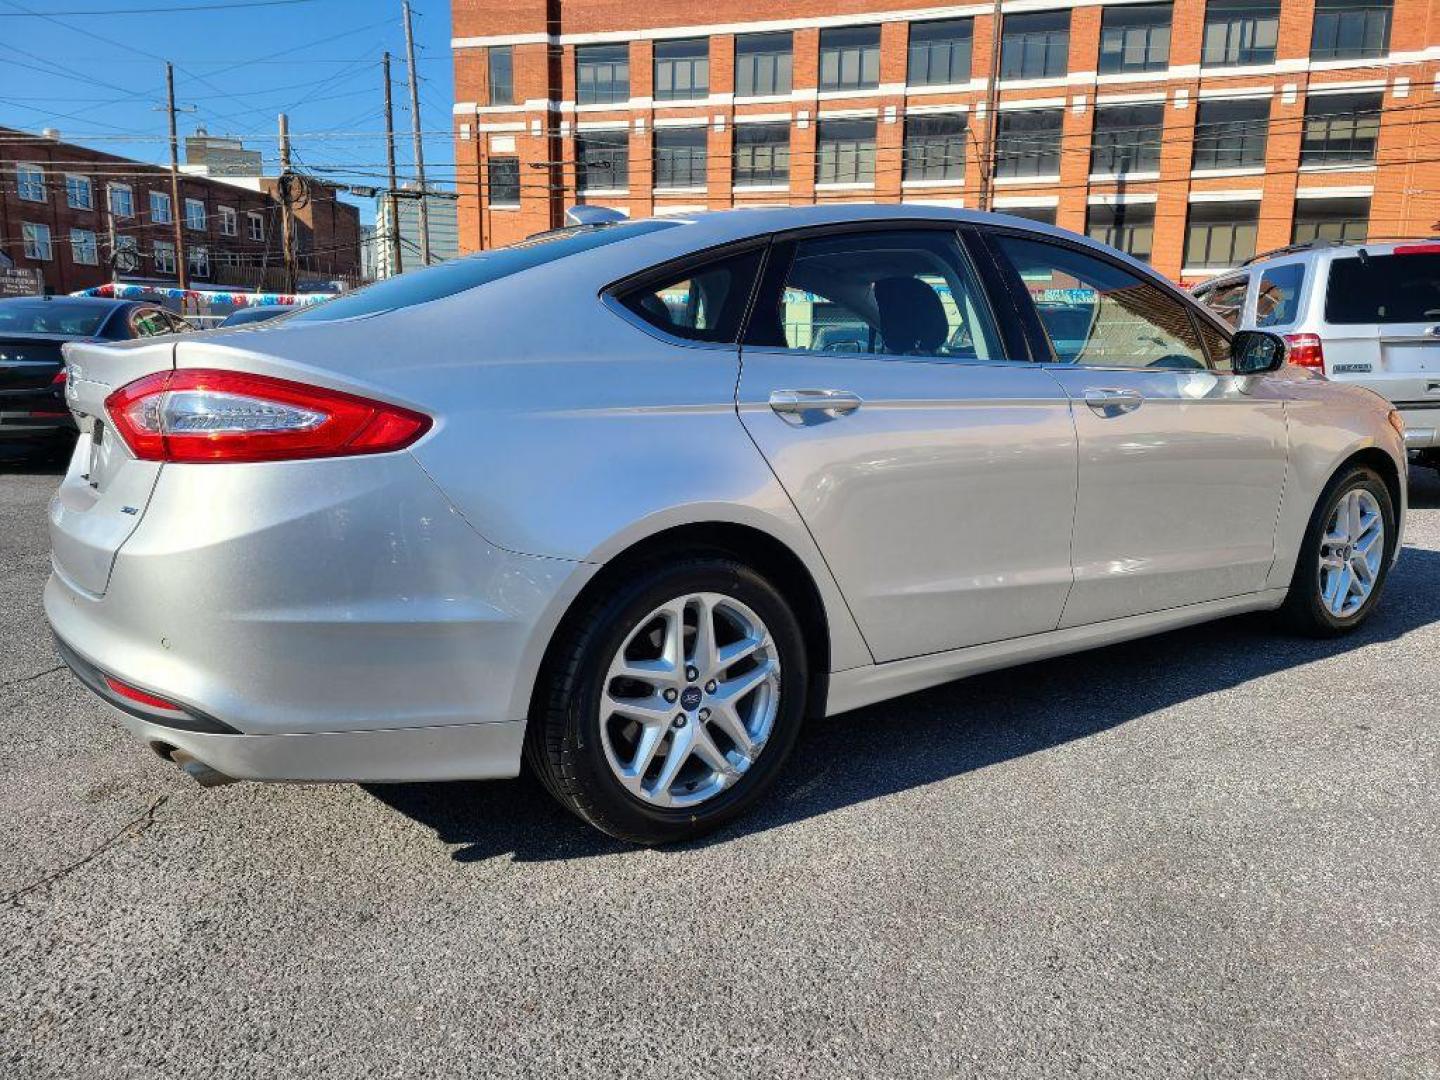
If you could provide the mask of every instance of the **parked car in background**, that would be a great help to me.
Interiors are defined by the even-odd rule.
[[[805,717],[833,715],[959,677],[1247,611],[1278,610],[1291,628],[1317,636],[1350,632],[1372,613],[1400,544],[1406,501],[1403,444],[1394,409],[1375,395],[1287,368],[1278,336],[1230,329],[1144,264],[1098,243],[1031,221],[934,207],[840,205],[727,212],[576,227],[391,278],[263,328],[159,342],[71,347],[71,402],[86,434],[50,507],[53,565],[44,603],[63,658],[139,738],[201,779],[401,781],[515,776],[523,757],[563,805],[608,833],[649,844],[692,837],[740,815],[773,784]],[[845,350],[813,332],[817,313],[864,327]]]
[[[241,308],[234,311],[219,324],[219,328],[224,328],[265,322],[290,313],[296,309],[296,305],[286,305],[275,304]]]
[[[1406,444],[1422,463],[1440,469],[1440,239],[1362,244],[1318,242],[1297,245],[1263,255],[1194,289],[1194,295],[1232,327],[1265,330],[1282,335],[1290,346],[1290,362],[1324,375],[1329,380],[1370,388],[1398,406],[1406,426]]]
[[[61,347],[72,341],[116,341],[175,333],[192,329],[186,321],[155,304],[94,297],[51,297],[0,298],[0,451],[23,452],[58,448],[75,435],[76,425],[64,398],[65,370]]]

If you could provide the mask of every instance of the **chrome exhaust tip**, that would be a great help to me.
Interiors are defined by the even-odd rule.
[[[213,788],[239,782],[237,779],[216,770],[182,749],[175,749],[169,754],[170,758],[181,770],[204,788]]]

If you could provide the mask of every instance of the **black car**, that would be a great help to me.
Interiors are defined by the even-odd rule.
[[[233,312],[222,321],[219,327],[224,328],[267,321],[290,313],[296,309],[296,305],[287,305],[275,304],[240,308]]]
[[[76,340],[113,341],[190,331],[190,324],[156,304],[141,301],[67,296],[0,299],[0,452],[50,447],[57,449],[76,433],[76,426],[64,399],[65,370],[61,350],[63,343]]]

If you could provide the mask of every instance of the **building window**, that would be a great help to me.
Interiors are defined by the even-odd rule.
[[[1348,164],[1374,162],[1379,129],[1382,92],[1313,95],[1307,98],[1300,165]]]
[[[203,245],[194,245],[187,248],[187,262],[191,276],[198,278],[208,278],[210,274],[209,252],[207,247]]]
[[[961,84],[969,82],[971,76],[973,20],[967,18],[911,23],[909,30],[907,81],[911,86]]]
[[[1279,0],[1207,0],[1203,34],[1202,65],[1207,67],[1270,64],[1275,60],[1278,35],[1280,8]]]
[[[1260,167],[1265,163],[1270,106],[1269,98],[1258,99],[1201,101],[1197,112],[1192,169],[1209,170]]]
[[[154,269],[157,274],[174,275],[176,271],[176,251],[175,244],[171,241],[155,240],[152,249],[154,264]]]
[[[1196,203],[1190,204],[1186,240],[1184,266],[1199,268],[1227,268],[1253,256],[1255,252],[1260,206],[1258,202],[1227,202]]]
[[[1049,225],[1055,226],[1058,207],[1052,206],[1010,207],[997,207],[996,212],[1007,214],[1016,217]]]
[[[519,159],[515,157],[490,157],[488,164],[488,198],[492,206],[511,207],[518,207],[520,203]]]
[[[708,38],[657,41],[654,46],[654,99],[658,101],[703,98],[708,94]]]
[[[1070,17],[1071,12],[1067,9],[1005,16],[1002,26],[1002,53],[1000,78],[1005,79],[1026,79],[1062,76],[1067,72]]]
[[[1155,104],[1104,106],[1096,108],[1090,168],[1091,174],[1116,175],[1131,173],[1159,172],[1163,123],[1164,103]]]
[[[1088,207],[1086,233],[1090,238],[1109,245],[1145,261],[1150,261],[1153,243],[1155,212],[1155,204],[1120,203],[1116,205],[1092,205]]]
[[[575,47],[577,104],[626,103],[629,97],[629,44],[604,44]]]
[[[737,96],[768,96],[790,94],[792,87],[793,52],[793,38],[790,32],[737,35],[735,42],[735,92]]]
[[[967,123],[964,114],[907,115],[905,122],[904,162],[903,179],[907,181],[938,180],[962,180],[964,175],[965,146]]]
[[[125,235],[116,237],[113,248],[112,257],[114,268],[118,271],[124,273],[133,273],[138,270],[140,264],[138,239],[132,235]]]
[[[247,233],[250,240],[259,242],[265,239],[264,217],[261,213],[253,212],[247,212]]]
[[[655,172],[654,187],[659,188],[677,188],[704,187],[707,182],[707,130],[703,127],[659,128],[654,133],[655,155]]]
[[[98,265],[98,249],[96,236],[93,231],[79,228],[71,228],[70,235],[73,262],[79,265]]]
[[[783,123],[736,123],[734,130],[734,172],[733,183],[736,188],[744,187],[789,185],[789,148],[790,124]]]
[[[880,28],[876,26],[822,28],[820,40],[819,90],[834,91],[872,89],[879,85],[880,49]]]
[[[206,227],[206,208],[203,200],[187,198],[184,201],[185,227],[192,230],[204,231]]]
[[[48,225],[43,223],[22,222],[23,251],[26,258],[38,261],[49,261],[52,257],[51,231]]]
[[[1163,70],[1168,66],[1172,18],[1172,4],[1160,4],[1105,7],[1103,11],[1098,70],[1100,74]]]
[[[489,106],[514,104],[513,75],[513,54],[511,46],[493,46],[487,49],[487,81]]]
[[[128,218],[134,216],[134,209],[133,192],[129,185],[111,183],[107,187],[108,206],[111,213],[114,217]]]
[[[1058,176],[1063,114],[1063,109],[1006,110],[999,112],[995,152],[995,176],[1000,177]]]
[[[846,119],[842,120],[822,120],[817,123],[816,183],[868,184],[874,182],[876,119]]]
[[[89,177],[72,174],[66,174],[66,194],[67,204],[71,209],[88,210],[93,210],[93,190],[91,181]]]
[[[1388,51],[1392,10],[1393,4],[1384,0],[1368,0],[1364,3],[1353,0],[1316,0],[1311,49],[1311,60],[1351,59],[1384,56]]]
[[[150,190],[148,197],[150,219],[153,224],[163,224],[172,222],[172,211],[170,195]]]
[[[584,131],[576,137],[577,190],[584,191],[625,189],[628,184],[628,130]]]
[[[1293,243],[1304,243],[1317,240],[1336,242],[1362,242],[1367,239],[1370,208],[1370,197],[1317,198],[1296,200],[1292,237]]]
[[[19,198],[24,201],[41,202],[47,202],[45,182],[45,173],[42,167],[26,164],[16,164],[16,170],[17,190]]]
[[[222,206],[218,208],[219,218],[219,231],[221,235],[234,237],[238,235],[238,215],[234,208]]]

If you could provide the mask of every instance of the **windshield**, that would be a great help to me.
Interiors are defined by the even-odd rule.
[[[1407,253],[1336,259],[1331,264],[1326,301],[1326,321],[1332,324],[1374,324],[1440,322],[1440,254]]]
[[[447,297],[543,264],[598,247],[678,226],[679,222],[648,220],[599,226],[585,226],[551,231],[511,246],[485,251],[391,278],[293,315],[289,322],[312,322],[351,318],[412,306]]]
[[[107,306],[58,300],[37,300],[8,301],[0,304],[0,333],[50,334],[76,336],[90,336],[96,333],[112,309]]]

